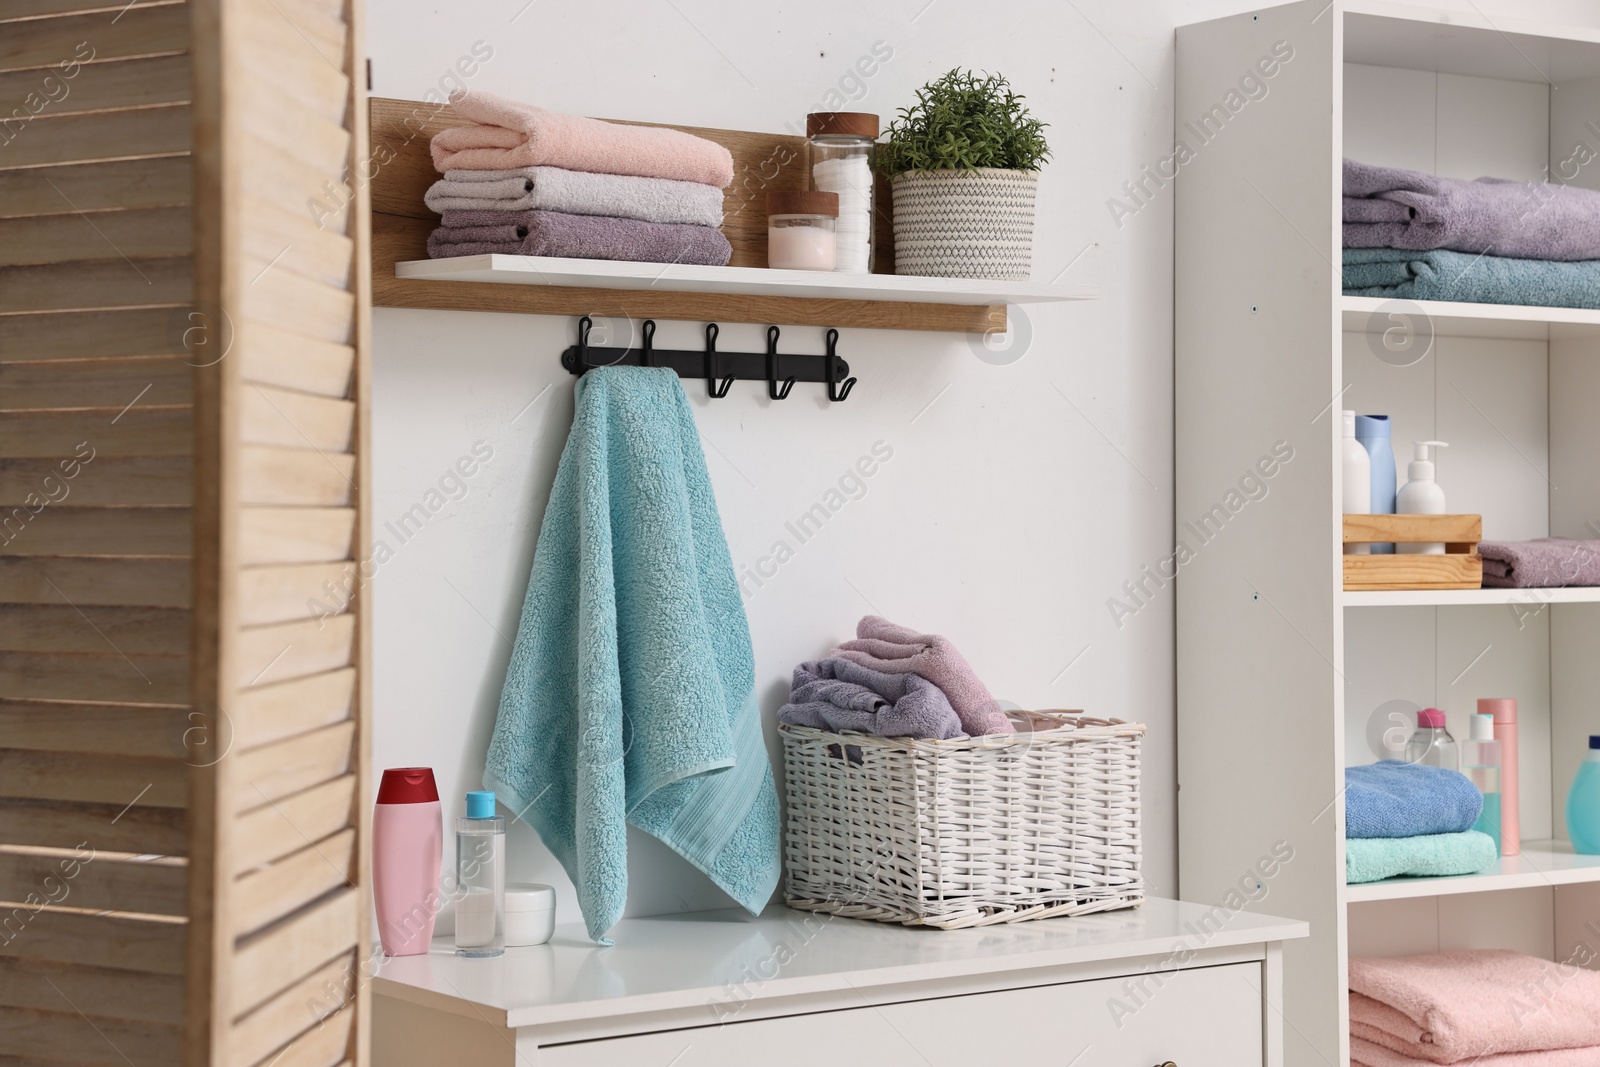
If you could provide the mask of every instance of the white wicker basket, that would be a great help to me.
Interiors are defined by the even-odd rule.
[[[783,724],[787,803],[785,898],[790,907],[882,921],[950,929],[1119,909],[1143,903],[1140,803],[1140,746],[1145,726],[1065,712],[1013,712],[1019,733],[945,741],[834,733]]]
[[[1028,280],[1031,272],[1031,252],[1038,172],[985,168],[973,171],[945,170],[901,173],[891,180],[896,273],[902,275],[988,279]]]

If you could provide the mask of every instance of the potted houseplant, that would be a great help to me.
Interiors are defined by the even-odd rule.
[[[878,167],[891,180],[896,274],[999,279],[1029,278],[1038,168],[1050,153],[1042,132],[1046,125],[1033,117],[1003,76],[954,69],[919,89],[916,104],[900,110],[877,153]]]

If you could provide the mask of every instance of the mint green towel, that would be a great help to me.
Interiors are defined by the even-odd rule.
[[[537,832],[573,880],[590,937],[609,945],[605,934],[623,915],[627,891],[627,823],[669,845],[753,914],[767,905],[781,873],[778,804],[754,692],[753,656],[746,618],[689,404],[676,374],[668,369],[608,367],[589,371],[577,382],[575,417],[547,503],[483,781]]]
[[[1348,295],[1410,299],[1600,309],[1600,259],[1564,262],[1469,254],[1444,250],[1418,251],[1370,248],[1356,249],[1343,249],[1343,292]]]
[[[1443,876],[1473,874],[1492,866],[1498,859],[1495,842],[1490,836],[1478,831],[1397,838],[1350,839],[1346,841],[1347,884],[1367,883],[1398,876]]]

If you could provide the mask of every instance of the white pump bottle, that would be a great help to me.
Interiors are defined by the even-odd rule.
[[[1371,467],[1368,453],[1355,437],[1356,411],[1342,411],[1342,509],[1344,514],[1366,514],[1371,512]],[[1372,545],[1364,543],[1349,543],[1344,546],[1344,554],[1370,554]]]
[[[1416,442],[1414,458],[1408,466],[1408,480],[1397,495],[1396,514],[1429,515],[1446,513],[1446,499],[1444,491],[1435,479],[1436,469],[1431,449],[1448,447],[1447,443],[1439,441]],[[1445,554],[1444,543],[1399,543],[1397,552],[1413,554]]]

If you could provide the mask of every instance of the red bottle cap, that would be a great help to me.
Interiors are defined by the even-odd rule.
[[[439,798],[432,770],[426,767],[389,768],[383,771],[376,803],[381,804],[403,804],[437,802]]]

